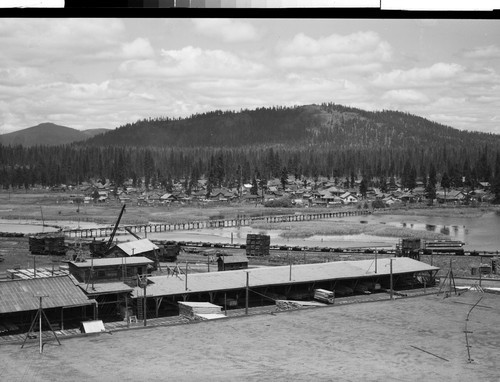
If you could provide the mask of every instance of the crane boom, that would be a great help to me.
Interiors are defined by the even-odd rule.
[[[122,207],[121,211],[115,225],[111,235],[106,245],[104,253],[105,252],[107,252],[111,246],[112,243],[120,222],[122,216],[126,206],[125,203]]]
[[[143,239],[142,238],[133,232],[132,231],[131,229],[127,227],[123,227],[124,229],[137,239],[139,240]]]

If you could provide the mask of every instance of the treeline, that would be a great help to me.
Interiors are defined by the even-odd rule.
[[[480,181],[490,181],[500,169],[499,150],[485,146],[477,152],[467,147],[444,147],[440,149],[409,147],[404,149],[364,148],[355,147],[338,150],[312,146],[298,147],[279,146],[265,147],[256,146],[240,148],[164,148],[116,147],[110,146],[100,147],[68,145],[53,147],[37,146],[31,148],[0,146],[0,181],[3,188],[15,187],[54,186],[62,184],[76,184],[93,179],[109,179],[120,187],[127,179],[132,179],[135,185],[145,184],[149,186],[160,185],[166,187],[177,181],[182,181],[192,189],[196,188],[197,180],[201,178],[209,179],[214,186],[237,186],[243,183],[251,183],[254,178],[261,181],[289,176],[314,182],[320,177],[327,177],[349,187],[356,180],[362,178],[374,185],[380,179],[400,178],[409,189],[417,179],[426,180],[433,171],[439,181],[445,173],[454,188],[465,184],[474,187]]]
[[[327,177],[349,187],[357,180],[364,179],[364,186],[399,177],[407,188],[412,188],[417,179],[439,181],[444,177],[451,187],[469,186],[474,188],[479,181],[489,181],[500,173],[500,135],[461,131],[410,114],[393,111],[371,112],[330,103],[320,105],[262,108],[254,110],[220,111],[198,114],[182,119],[163,117],[138,121],[72,145],[23,147],[0,146],[0,181],[3,188],[76,184],[96,178],[109,179],[119,186],[131,178],[136,186],[142,182],[149,187],[160,184],[167,189],[176,181],[183,181],[188,192],[197,187],[197,179],[206,178],[211,186],[234,186],[277,178],[284,179],[290,175],[313,182],[320,177]]]

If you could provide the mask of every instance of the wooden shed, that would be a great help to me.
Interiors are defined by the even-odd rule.
[[[156,259],[155,252],[159,250],[159,247],[148,239],[142,239],[121,243],[115,245],[106,252],[106,257],[118,257],[137,256],[141,256],[146,257],[150,259]]]
[[[249,262],[247,257],[243,255],[219,255],[217,260],[218,266],[218,271],[224,271],[242,269],[248,269],[248,262]]]
[[[148,266],[154,264],[153,261],[145,257],[123,257],[121,258],[112,258],[92,259],[81,262],[75,262],[73,261],[68,263],[70,272],[79,282],[89,282],[89,280],[96,282],[107,281],[115,281],[135,277],[138,275],[146,274]]]

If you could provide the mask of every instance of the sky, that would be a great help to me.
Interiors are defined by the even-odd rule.
[[[277,106],[288,106],[328,102],[370,110],[398,110],[421,116],[461,130],[500,133],[500,21],[483,19],[432,20],[336,19],[304,19],[124,18],[72,19],[2,18],[0,24],[0,135],[46,122],[50,122],[82,130],[97,128],[111,129],[146,118],[167,117],[184,117],[213,110],[235,110]]]

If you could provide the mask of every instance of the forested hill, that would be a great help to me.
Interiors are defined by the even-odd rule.
[[[100,146],[116,145],[121,146],[201,147],[237,147],[257,145],[272,145],[301,146],[308,145],[344,148],[400,148],[418,146],[429,148],[445,145],[459,147],[470,144],[477,145],[500,143],[500,135],[462,131],[445,126],[411,114],[394,111],[372,112],[331,104],[310,105],[288,108],[284,107],[260,108],[255,110],[229,111],[215,111],[196,115],[183,119],[162,118],[141,120],[118,128],[87,140],[85,144]]]
[[[440,179],[448,180],[451,187],[476,187],[478,182],[494,180],[500,202],[500,135],[461,131],[409,114],[393,111],[370,112],[333,104],[323,104],[288,108],[280,107],[232,112],[215,111],[182,119],[159,118],[139,121],[96,136],[85,141],[57,146],[39,145],[28,147],[0,145],[0,185],[5,189],[38,185],[76,184],[91,179],[110,179],[117,187],[132,179],[132,184],[165,187],[175,181],[183,181],[188,194],[202,177],[211,186],[239,187],[242,183],[259,182],[293,175],[295,179],[316,180],[323,176],[354,187],[356,179],[363,179],[374,186],[382,184],[389,178],[400,178],[404,187],[411,189],[415,186],[415,180]]]

